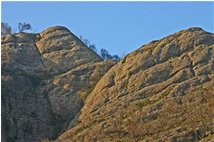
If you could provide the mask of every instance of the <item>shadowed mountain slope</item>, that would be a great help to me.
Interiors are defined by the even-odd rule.
[[[67,28],[58,26],[49,28],[42,32],[37,34],[19,33],[12,35],[3,36],[1,45],[2,67],[2,128],[2,142],[36,142],[46,138],[54,139],[68,127],[72,125],[71,121],[77,116],[84,103],[85,98],[90,93],[97,82],[109,68],[110,68],[116,63],[113,61],[103,61],[97,54],[87,47],[73,34],[67,29]]]

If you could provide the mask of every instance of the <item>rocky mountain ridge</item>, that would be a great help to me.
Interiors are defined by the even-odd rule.
[[[74,35],[66,28],[57,26],[49,28],[38,34],[19,33],[2,37],[2,90],[2,141],[18,141],[22,142],[31,141],[41,141],[42,139],[49,138],[53,139],[68,127],[70,122],[78,113],[82,107],[85,99],[89,93],[90,90],[106,71],[116,63],[113,61],[103,61],[97,54],[87,47]]]
[[[79,117],[78,123],[76,126],[59,137],[59,141],[104,141],[136,142],[140,141],[144,142],[157,141],[184,142],[188,141],[195,142],[212,136],[214,132],[214,112],[213,108],[214,90],[214,35],[206,32],[199,28],[191,28],[171,35],[158,41],[154,41],[142,47],[131,53],[110,69],[99,81],[96,85],[92,93],[88,97]]]
[[[214,133],[214,100],[214,34],[206,32],[200,28],[190,28],[166,37],[160,40],[144,45],[135,51],[129,54],[117,63],[113,61],[104,61],[94,52],[87,47],[73,34],[67,29],[59,26],[46,29],[43,33],[33,34],[19,33],[15,35],[9,35],[2,38],[2,133],[2,141],[8,142],[13,141],[21,142],[34,141],[40,141],[45,138],[65,142],[116,141],[114,142],[157,141],[183,142],[186,141],[194,142],[199,141],[212,141]]]

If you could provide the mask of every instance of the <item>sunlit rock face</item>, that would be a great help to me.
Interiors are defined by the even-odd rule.
[[[209,141],[214,138],[214,109],[214,86],[214,34],[205,31],[199,28],[191,28],[174,34],[157,41],[144,45],[135,51],[129,54],[107,72],[99,81],[89,96],[86,100],[79,117],[76,126],[62,134],[58,139],[63,142],[78,141],[88,142],[97,141],[103,142],[112,141],[128,142],[137,141],[147,142],[156,141],[183,142]]]

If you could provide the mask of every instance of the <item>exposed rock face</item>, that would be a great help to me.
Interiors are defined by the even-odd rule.
[[[63,27],[56,27],[52,28],[49,28],[41,33],[38,37],[39,41],[36,42],[36,46],[37,46],[39,51],[43,56],[43,63],[46,68],[47,72],[50,74],[58,74],[66,71],[84,64],[94,62],[101,61],[101,58],[94,52],[88,48],[79,40],[76,39],[78,38],[74,35],[67,29]]]
[[[61,135],[58,139],[64,142],[82,141],[87,142],[98,141],[102,142],[112,141],[129,142],[140,141],[144,142],[149,141],[187,142],[205,141],[213,138],[214,132],[214,86],[214,34],[206,32],[199,28],[191,28],[169,36],[158,41],[154,41],[146,45],[131,53],[109,70],[99,81],[92,92],[87,99],[79,117],[79,123],[73,128]]]
[[[84,103],[84,101],[87,96],[92,90],[97,82],[109,68],[110,68],[116,63],[113,61],[104,61],[94,52],[88,48],[74,35],[67,29],[63,27],[52,27],[38,34],[19,33],[14,35],[10,35],[2,37],[1,49],[2,55],[2,142],[29,142],[40,141],[46,138],[55,138],[69,126],[72,126],[71,120],[77,116]]]

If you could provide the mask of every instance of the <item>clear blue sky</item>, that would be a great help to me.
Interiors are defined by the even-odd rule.
[[[26,22],[31,23],[32,26],[38,33],[48,27],[58,25],[65,26],[78,36],[81,35],[85,38],[89,39],[91,42],[95,44],[98,49],[103,48],[107,49],[111,53],[120,55],[123,53],[128,53],[153,40],[162,38],[177,31],[191,27],[200,27],[209,32],[214,32],[214,2],[2,2],[2,21],[9,23],[11,27],[17,28],[17,24],[20,22]]]

